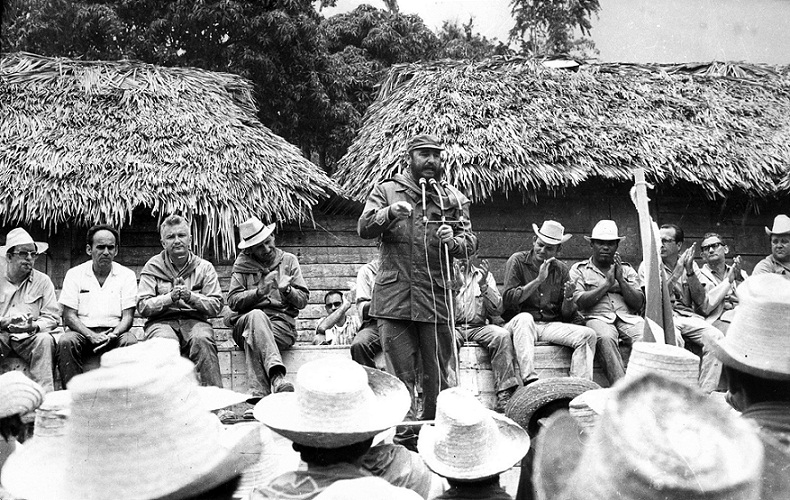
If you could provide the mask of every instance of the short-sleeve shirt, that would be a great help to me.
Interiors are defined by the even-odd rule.
[[[112,268],[103,285],[100,285],[92,269],[92,261],[88,261],[67,271],[64,281],[59,301],[61,305],[75,310],[80,321],[88,328],[106,327],[111,328],[116,326],[120,323],[123,310],[136,307],[137,282],[135,272],[113,261]]]
[[[617,318],[628,323],[633,324],[641,320],[638,311],[631,310],[626,303],[621,291],[619,283],[617,281],[601,299],[589,309],[579,311],[587,319],[597,319],[613,324]],[[575,284],[574,300],[577,301],[581,294],[597,288],[607,280],[605,274],[600,270],[589,259],[572,265],[570,272],[570,278]],[[641,289],[641,282],[637,273],[630,265],[624,263],[622,267],[623,277],[628,284],[637,290]]]
[[[330,328],[325,331],[326,342],[335,345],[350,345],[361,325],[359,317],[355,314],[347,314],[345,323],[342,326],[336,325]]]
[[[772,254],[759,261],[753,270],[753,275],[774,273],[780,275],[786,279],[790,280],[790,265],[784,264],[775,260]]]

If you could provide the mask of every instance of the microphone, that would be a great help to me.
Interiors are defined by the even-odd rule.
[[[423,219],[427,222],[426,207],[426,180],[423,176],[419,179],[419,183],[421,187],[422,203],[422,207]]]

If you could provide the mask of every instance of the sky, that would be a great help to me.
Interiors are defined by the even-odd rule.
[[[601,9],[597,18],[593,16],[591,36],[600,52],[599,60],[609,62],[680,62],[726,60],[778,64],[790,64],[790,0],[600,0]],[[419,14],[430,28],[437,30],[445,19],[465,23],[473,16],[475,29],[487,37],[505,41],[513,24],[508,0],[398,0],[400,12]],[[379,8],[385,8],[382,0],[337,0],[337,7],[325,9],[321,12],[326,16],[350,10],[364,2]]]

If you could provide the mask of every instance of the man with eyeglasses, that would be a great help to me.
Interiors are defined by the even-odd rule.
[[[698,383],[703,392],[710,393],[718,387],[722,369],[721,363],[711,352],[711,342],[723,338],[722,332],[710,324],[700,315],[695,312],[699,309],[705,310],[707,301],[705,289],[699,279],[699,269],[694,261],[695,243],[681,253],[684,242],[684,231],[676,224],[664,224],[659,229],[661,244],[660,253],[663,265],[662,280],[668,287],[673,309],[673,321],[679,343],[688,342],[701,348],[702,354]],[[640,278],[644,276],[644,262],[639,269]]]
[[[6,265],[0,281],[0,358],[14,353],[28,363],[32,378],[48,392],[54,390],[53,368],[55,343],[51,333],[60,321],[60,313],[53,283],[47,275],[34,269],[35,260],[49,248],[47,243],[37,242],[22,228],[15,228],[8,233],[5,246],[0,247],[0,253],[6,257]]]
[[[115,262],[121,238],[115,228],[105,225],[95,225],[87,231],[86,252],[92,259],[70,269],[65,276],[59,300],[63,308],[64,323],[67,328],[57,345],[59,367],[64,386],[76,375],[84,372],[84,363],[92,355],[136,343],[137,339],[131,332],[136,303],[137,283],[134,271]]]
[[[753,275],[769,273],[779,274],[784,278],[790,280],[790,217],[781,213],[775,217],[772,228],[765,227],[766,234],[770,236],[771,250],[771,255],[767,256],[756,265],[753,270]]]
[[[355,300],[353,289],[345,292],[338,290],[330,290],[325,295],[324,299],[327,316],[323,317],[316,328],[313,344],[318,345],[350,345],[361,325],[359,318],[356,314],[347,314]]]
[[[706,233],[701,244],[701,255],[704,265],[699,269],[698,277],[706,292],[706,300],[698,310],[704,316],[706,321],[721,331],[726,334],[738,303],[736,288],[748,275],[741,268],[741,256],[735,256],[732,265],[727,265],[725,257],[729,250],[722,237],[716,233]]]

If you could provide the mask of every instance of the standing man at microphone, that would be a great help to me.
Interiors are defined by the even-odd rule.
[[[454,267],[448,259],[467,257],[477,251],[477,238],[472,232],[469,210],[469,200],[459,191],[442,180],[443,172],[441,153],[444,149],[436,137],[428,135],[417,135],[410,140],[407,147],[409,173],[396,175],[377,184],[368,197],[358,224],[358,234],[365,239],[381,238],[380,267],[376,278],[369,315],[377,318],[387,369],[405,383],[411,392],[413,401],[410,417],[416,417],[415,388],[421,360],[422,368],[423,409],[421,419],[434,419],[438,392],[455,384],[454,336],[451,327],[450,307],[460,283],[456,276],[452,275]],[[402,441],[407,447],[413,443]]]

